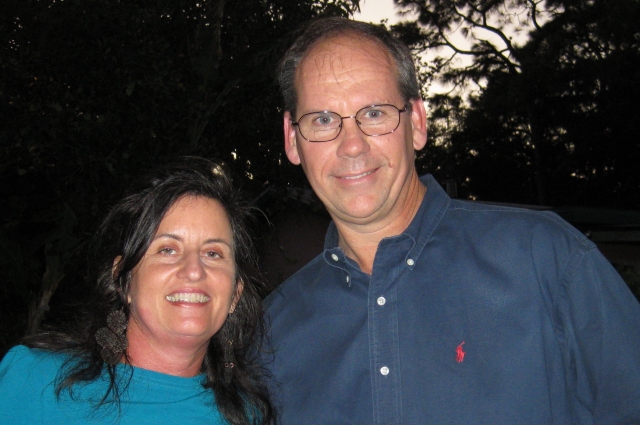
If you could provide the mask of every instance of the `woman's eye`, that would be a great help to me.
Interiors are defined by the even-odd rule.
[[[172,248],[166,247],[164,248],[162,248],[159,252],[162,254],[171,255],[176,253],[176,250]]]
[[[207,257],[210,258],[216,258],[220,257],[221,259],[222,255],[219,252],[215,251],[207,251],[206,254]]]

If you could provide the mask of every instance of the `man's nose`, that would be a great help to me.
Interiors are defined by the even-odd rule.
[[[370,147],[366,136],[360,129],[354,116],[342,117],[342,129],[338,139],[340,144],[337,151],[337,155],[341,157],[356,157],[369,151]]]

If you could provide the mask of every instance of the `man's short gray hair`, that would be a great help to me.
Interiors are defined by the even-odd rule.
[[[297,104],[297,93],[295,85],[296,70],[303,59],[308,55],[312,48],[322,41],[348,34],[362,37],[373,41],[383,46],[395,61],[397,77],[397,86],[405,102],[420,98],[420,89],[417,78],[414,61],[410,51],[405,44],[393,36],[382,26],[336,17],[313,20],[285,54],[279,65],[278,72],[278,79],[284,100],[285,109],[295,117]]]

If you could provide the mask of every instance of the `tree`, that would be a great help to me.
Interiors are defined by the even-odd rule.
[[[5,207],[0,214],[0,272],[4,278],[0,291],[0,354],[28,328],[35,329],[51,303],[62,302],[82,285],[88,240],[107,210],[122,193],[134,174],[178,155],[198,155],[225,160],[247,192],[257,194],[267,187],[284,188],[301,179],[301,173],[281,156],[281,103],[274,77],[275,64],[296,35],[296,27],[318,15],[351,15],[358,6],[358,0],[287,0],[232,2],[221,0],[156,2],[139,0],[90,2],[81,0],[14,0],[2,2],[0,13],[0,102],[4,125],[0,127],[2,158],[0,162],[1,194]]]
[[[458,171],[446,177],[460,180],[466,195],[483,199],[552,205],[571,204],[640,208],[640,179],[633,166],[640,158],[640,146],[637,138],[639,109],[634,100],[640,92],[640,76],[637,71],[640,58],[640,37],[636,23],[640,15],[640,4],[632,0],[609,1],[535,0],[466,1],[436,0],[428,1],[396,0],[397,5],[417,13],[417,21],[395,27],[416,50],[440,49],[442,54],[431,65],[444,81],[458,88],[472,83],[477,89],[456,113],[458,125],[446,134],[447,143],[464,163],[453,162],[447,168]],[[448,103],[435,98],[441,117],[452,113]],[[451,36],[455,29],[464,36],[461,40]],[[454,62],[462,55],[468,60],[461,65]]]

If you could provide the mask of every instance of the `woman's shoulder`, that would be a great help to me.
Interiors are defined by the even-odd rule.
[[[65,359],[64,355],[57,354],[24,346],[16,346],[7,353],[0,363],[0,410],[5,415],[5,419],[10,419],[9,423],[21,424],[34,423],[42,423],[46,414],[45,407],[53,404],[55,397],[54,387],[56,376]]]
[[[43,389],[50,385],[53,386],[57,374],[66,359],[65,355],[55,353],[43,350],[31,348],[21,345],[12,348],[5,356],[0,364],[0,394],[8,389],[15,393],[24,388],[25,390],[39,388]]]
[[[19,370],[23,372],[31,372],[37,369],[39,373],[46,369],[51,369],[57,373],[58,370],[67,356],[39,349],[32,348],[22,345],[18,345],[9,350],[0,364],[0,379],[4,379],[5,374]]]

